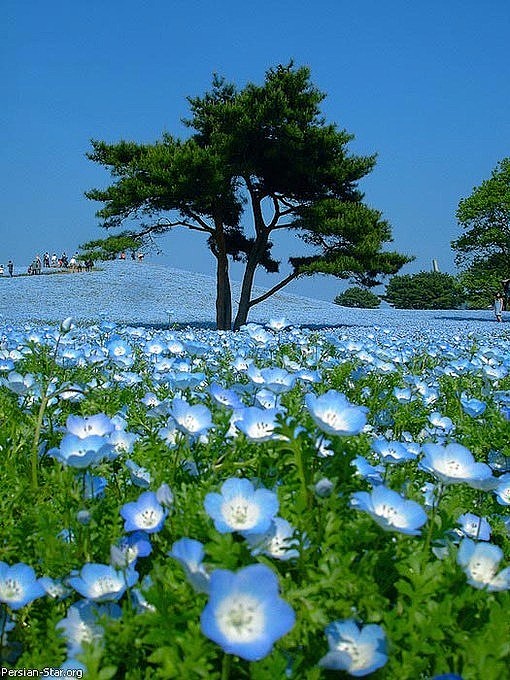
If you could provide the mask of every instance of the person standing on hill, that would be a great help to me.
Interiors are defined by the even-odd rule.
[[[14,276],[13,275],[13,271],[14,267],[12,260],[9,260],[8,263],[8,272],[10,277]]]
[[[502,321],[502,313],[504,305],[504,300],[503,296],[501,292],[496,292],[494,302],[493,306],[497,323]]]

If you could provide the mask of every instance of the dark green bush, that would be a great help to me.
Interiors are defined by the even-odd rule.
[[[460,307],[464,301],[463,289],[455,277],[447,273],[435,272],[420,272],[412,275],[398,275],[391,278],[386,288],[386,292],[383,298],[394,307],[401,309],[455,309]]]
[[[358,287],[352,287],[347,289],[342,293],[336,296],[334,300],[336,304],[348,307],[363,308],[367,308],[371,309],[379,307],[380,301],[379,297],[367,289]]]

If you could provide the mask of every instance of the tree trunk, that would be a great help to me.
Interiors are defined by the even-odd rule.
[[[238,330],[242,325],[246,324],[250,305],[251,296],[254,280],[255,273],[261,257],[267,245],[268,236],[260,232],[256,239],[253,247],[248,256],[245,270],[243,278],[240,298],[236,317],[234,323],[233,329]]]
[[[232,326],[232,307],[231,290],[229,274],[229,263],[222,231],[219,231],[216,237],[214,247],[214,254],[217,260],[216,275],[216,324],[217,330],[231,330]]]

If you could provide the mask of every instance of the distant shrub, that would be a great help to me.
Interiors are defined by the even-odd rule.
[[[339,305],[347,307],[374,309],[380,306],[380,298],[370,291],[364,288],[356,287],[351,287],[335,297],[334,302]]]
[[[398,275],[391,278],[386,288],[386,292],[383,298],[393,306],[400,309],[458,309],[464,301],[463,289],[455,277],[447,273],[435,272],[420,272],[412,275]]]

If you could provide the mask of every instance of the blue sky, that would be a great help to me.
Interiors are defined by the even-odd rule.
[[[84,190],[108,184],[107,171],[85,159],[91,138],[114,142],[122,138],[143,142],[154,142],[164,130],[183,137],[189,134],[179,121],[188,114],[186,96],[205,93],[215,71],[242,87],[247,81],[262,82],[267,68],[290,61],[311,67],[312,81],[328,95],[322,107],[327,120],[356,135],[350,147],[354,153],[379,154],[376,169],[361,184],[367,203],[381,210],[393,227],[394,249],[417,257],[403,272],[430,269],[432,257],[438,260],[441,271],[454,271],[450,241],[460,233],[454,216],[458,201],[489,175],[497,162],[510,153],[510,8],[507,1],[443,0],[416,1],[342,0],[234,2],[230,0],[90,0],[78,2],[3,0],[0,34],[0,67],[4,96],[1,116],[1,159],[0,263],[12,258],[20,267],[45,250],[69,252],[88,239],[104,237],[94,213],[99,206],[83,197]],[[161,242],[164,253],[153,260],[196,272],[213,273],[214,263],[199,235],[177,230]],[[343,283],[322,278],[293,283],[287,291],[332,299]],[[277,243],[284,275],[288,241]],[[256,281],[263,285],[270,280],[261,275]]]

